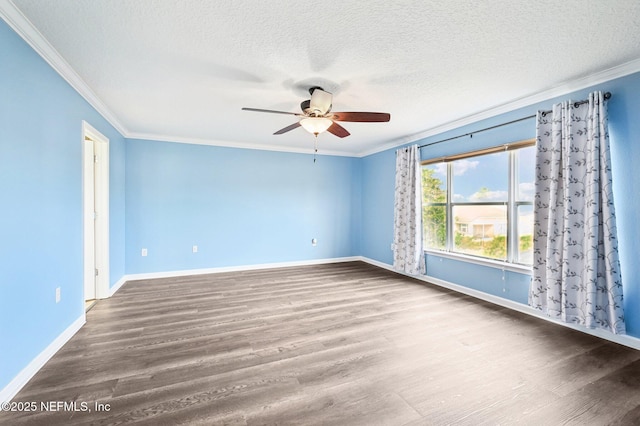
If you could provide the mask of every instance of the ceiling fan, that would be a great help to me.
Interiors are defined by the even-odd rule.
[[[341,138],[351,135],[348,131],[336,121],[349,122],[386,122],[390,121],[390,114],[386,113],[372,112],[331,112],[332,104],[332,94],[323,90],[321,87],[315,86],[309,89],[311,98],[302,102],[301,107],[302,113],[297,113],[273,110],[253,108],[242,108],[242,110],[249,111],[284,114],[302,117],[299,121],[275,132],[274,135],[280,135],[302,126],[306,130],[316,136],[320,133],[327,131]]]

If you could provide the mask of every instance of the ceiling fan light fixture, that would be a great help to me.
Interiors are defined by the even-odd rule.
[[[333,123],[330,119],[322,117],[307,117],[300,120],[300,125],[306,130],[310,133],[317,135],[326,131]]]

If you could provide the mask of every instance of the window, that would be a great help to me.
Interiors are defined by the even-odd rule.
[[[422,163],[424,245],[427,249],[451,252],[527,265],[532,265],[533,204],[535,157],[534,141],[530,140],[501,147]]]

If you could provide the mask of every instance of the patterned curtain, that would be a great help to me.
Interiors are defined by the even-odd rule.
[[[422,241],[422,203],[421,170],[419,155],[419,149],[417,145],[396,150],[395,198],[394,209],[394,252],[393,265],[396,270],[412,275],[423,274],[426,272]]]
[[[578,103],[565,102],[554,105],[551,113],[537,112],[537,149],[535,190],[533,278],[529,295],[529,304],[554,318],[588,327],[605,329],[617,334],[625,334],[622,287],[619,262],[616,224],[613,200],[607,113],[603,92],[590,93],[588,102]]]

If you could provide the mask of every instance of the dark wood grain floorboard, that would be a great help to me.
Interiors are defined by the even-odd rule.
[[[68,411],[0,412],[0,424],[23,425],[106,425],[129,424],[152,425],[301,425],[483,425],[512,424],[557,425],[639,424],[640,418],[640,352],[467,296],[421,282],[359,262],[146,280],[129,282],[111,299],[101,300],[87,313],[87,323],[16,396],[15,401],[55,401],[87,403],[92,412]],[[109,411],[95,412],[95,402],[109,404]]]

